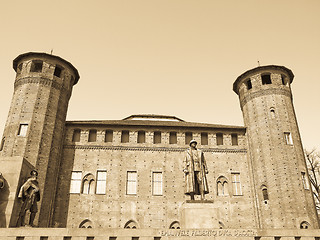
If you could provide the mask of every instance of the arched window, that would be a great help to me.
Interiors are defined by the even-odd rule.
[[[217,195],[220,196],[227,196],[228,194],[228,183],[227,179],[223,176],[220,176],[217,181]]]
[[[306,221],[302,221],[304,222],[301,222],[300,227],[300,229],[306,229],[310,228],[310,224]]]
[[[79,228],[93,228],[93,226],[92,222],[88,219],[84,220],[80,223]]]
[[[131,229],[136,229],[137,227],[137,223],[133,220],[129,220],[124,226],[124,228]]]
[[[171,223],[169,229],[180,229],[180,223],[177,221],[175,221]]]
[[[95,184],[94,176],[92,174],[88,174],[83,178],[82,185],[82,193],[85,194],[94,194]]]

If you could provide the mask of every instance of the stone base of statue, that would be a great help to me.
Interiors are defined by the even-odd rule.
[[[181,222],[181,227],[184,228],[190,229],[194,229],[201,228],[199,229],[209,228],[207,229],[219,228],[219,218],[218,214],[219,214],[217,206],[214,206],[213,201],[207,200],[187,200],[182,206],[181,211],[182,215]]]

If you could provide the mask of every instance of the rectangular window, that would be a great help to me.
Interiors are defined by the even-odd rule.
[[[107,171],[105,170],[98,170],[97,173],[97,181],[96,190],[96,194],[106,194],[106,187]]]
[[[193,136],[192,132],[186,132],[185,135],[185,144],[188,145],[189,145],[190,141],[192,140]]]
[[[252,85],[251,80],[247,80],[247,88],[248,90],[252,89]]]
[[[175,132],[170,132],[169,139],[169,144],[177,144],[177,133]]]
[[[97,136],[97,130],[91,130],[90,129],[89,134],[88,142],[96,142]]]
[[[42,72],[43,62],[41,61],[32,61],[31,68],[30,67],[30,72]]]
[[[72,141],[75,142],[80,142],[81,130],[79,129],[75,129],[73,133]]]
[[[48,240],[48,236],[40,236],[40,240]]]
[[[232,145],[234,145],[232,146],[238,145],[238,134],[231,134]]]
[[[128,143],[129,141],[129,131],[125,130],[123,130],[121,136],[121,143]]]
[[[208,133],[201,133],[201,145],[208,145]]]
[[[223,145],[223,134],[221,133],[216,133],[216,144],[219,145]]]
[[[233,195],[242,195],[241,185],[240,178],[240,173],[232,173],[232,181],[233,191]]]
[[[284,136],[285,138],[286,144],[290,145],[294,145],[293,144],[292,136],[290,132],[284,132]]]
[[[105,133],[105,142],[113,142],[113,131],[111,130],[106,130]]]
[[[271,81],[271,75],[270,74],[266,74],[261,76],[262,80],[262,84],[264,85],[273,83]]]
[[[305,189],[309,189],[309,183],[305,172],[301,172],[302,180],[304,188]]]
[[[61,75],[63,68],[59,66],[56,66],[54,72],[54,76],[55,76],[60,78],[61,76]]]
[[[152,175],[152,189],[153,195],[162,195],[162,172],[153,172]]]
[[[70,193],[80,193],[81,186],[82,172],[80,171],[73,171],[71,177]]]
[[[22,136],[25,137],[27,133],[28,128],[28,124],[20,124],[18,134],[18,136]]]
[[[145,131],[138,131],[137,143],[145,143],[146,138]]]
[[[161,143],[161,133],[159,130],[158,132],[154,132],[154,144],[157,144]]]
[[[128,171],[127,174],[127,194],[129,195],[133,195],[137,194],[137,172],[135,171]]]

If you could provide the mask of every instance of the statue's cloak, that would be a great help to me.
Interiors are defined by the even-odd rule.
[[[190,147],[187,151],[184,163],[185,170],[184,168],[185,176],[185,194],[189,195],[192,193],[196,195],[200,195],[199,187],[196,180],[195,179],[195,173],[194,175],[195,169],[194,164],[194,160],[192,156],[191,150]],[[197,149],[197,154],[199,159],[198,159],[200,163],[200,174],[204,191],[205,194],[209,193],[209,190],[206,175],[207,167],[205,159],[202,151]]]

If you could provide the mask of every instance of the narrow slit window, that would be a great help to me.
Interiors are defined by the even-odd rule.
[[[80,193],[81,188],[81,184],[82,172],[80,171],[73,171],[71,175],[71,182],[70,189],[70,193]]]
[[[193,133],[191,132],[186,132],[185,135],[185,144],[189,145],[189,144],[193,137]]]
[[[97,181],[96,190],[96,194],[106,194],[106,187],[107,175],[107,171],[105,170],[98,170],[97,173]]]
[[[247,80],[246,85],[248,90],[252,89],[252,85],[251,80]]]
[[[308,191],[309,187],[309,183],[305,172],[301,172],[302,182],[305,190],[306,188]]]
[[[169,144],[177,144],[177,133],[175,132],[170,132],[169,139]]]
[[[43,62],[41,61],[32,61],[31,68],[30,67],[30,72],[42,72],[43,64]]]
[[[18,136],[26,137],[25,136],[27,135],[28,125],[29,124],[20,124],[18,132]]]
[[[232,134],[231,135],[232,145],[234,146],[238,145],[238,134],[234,133]]]
[[[145,131],[138,131],[137,143],[145,143],[146,141],[146,136]]]
[[[216,144],[219,145],[223,145],[223,134],[221,133],[216,133]]]
[[[208,145],[208,133],[201,133],[201,145]]]
[[[286,132],[284,133],[286,144],[289,145],[293,145],[293,143],[292,136],[290,132]]]
[[[106,130],[105,133],[105,142],[113,142],[113,131],[111,130]]]
[[[97,136],[97,130],[89,130],[89,133],[88,142],[96,142]]]
[[[268,195],[268,191],[266,187],[265,186],[262,190],[263,199],[266,204],[269,199]]]
[[[75,142],[80,142],[81,130],[79,129],[75,129],[73,132],[73,134],[72,141]]]
[[[128,171],[127,174],[127,187],[126,191],[127,195],[136,195],[137,193],[137,172],[135,171]]]
[[[283,75],[281,75],[282,85],[286,85],[286,83],[287,81],[285,76]]]
[[[54,72],[54,76],[59,77],[60,79],[63,68],[57,65],[55,68]]]
[[[162,195],[162,172],[153,172],[152,177],[152,182],[153,190],[152,188],[153,195]]]
[[[121,136],[121,143],[128,143],[129,141],[129,131],[125,130],[123,130]]]
[[[158,144],[161,143],[161,132],[159,131],[155,132],[154,133],[154,144]]]
[[[262,83],[263,85],[272,84],[271,77],[271,75],[269,74],[265,74],[261,76],[262,79]]]

